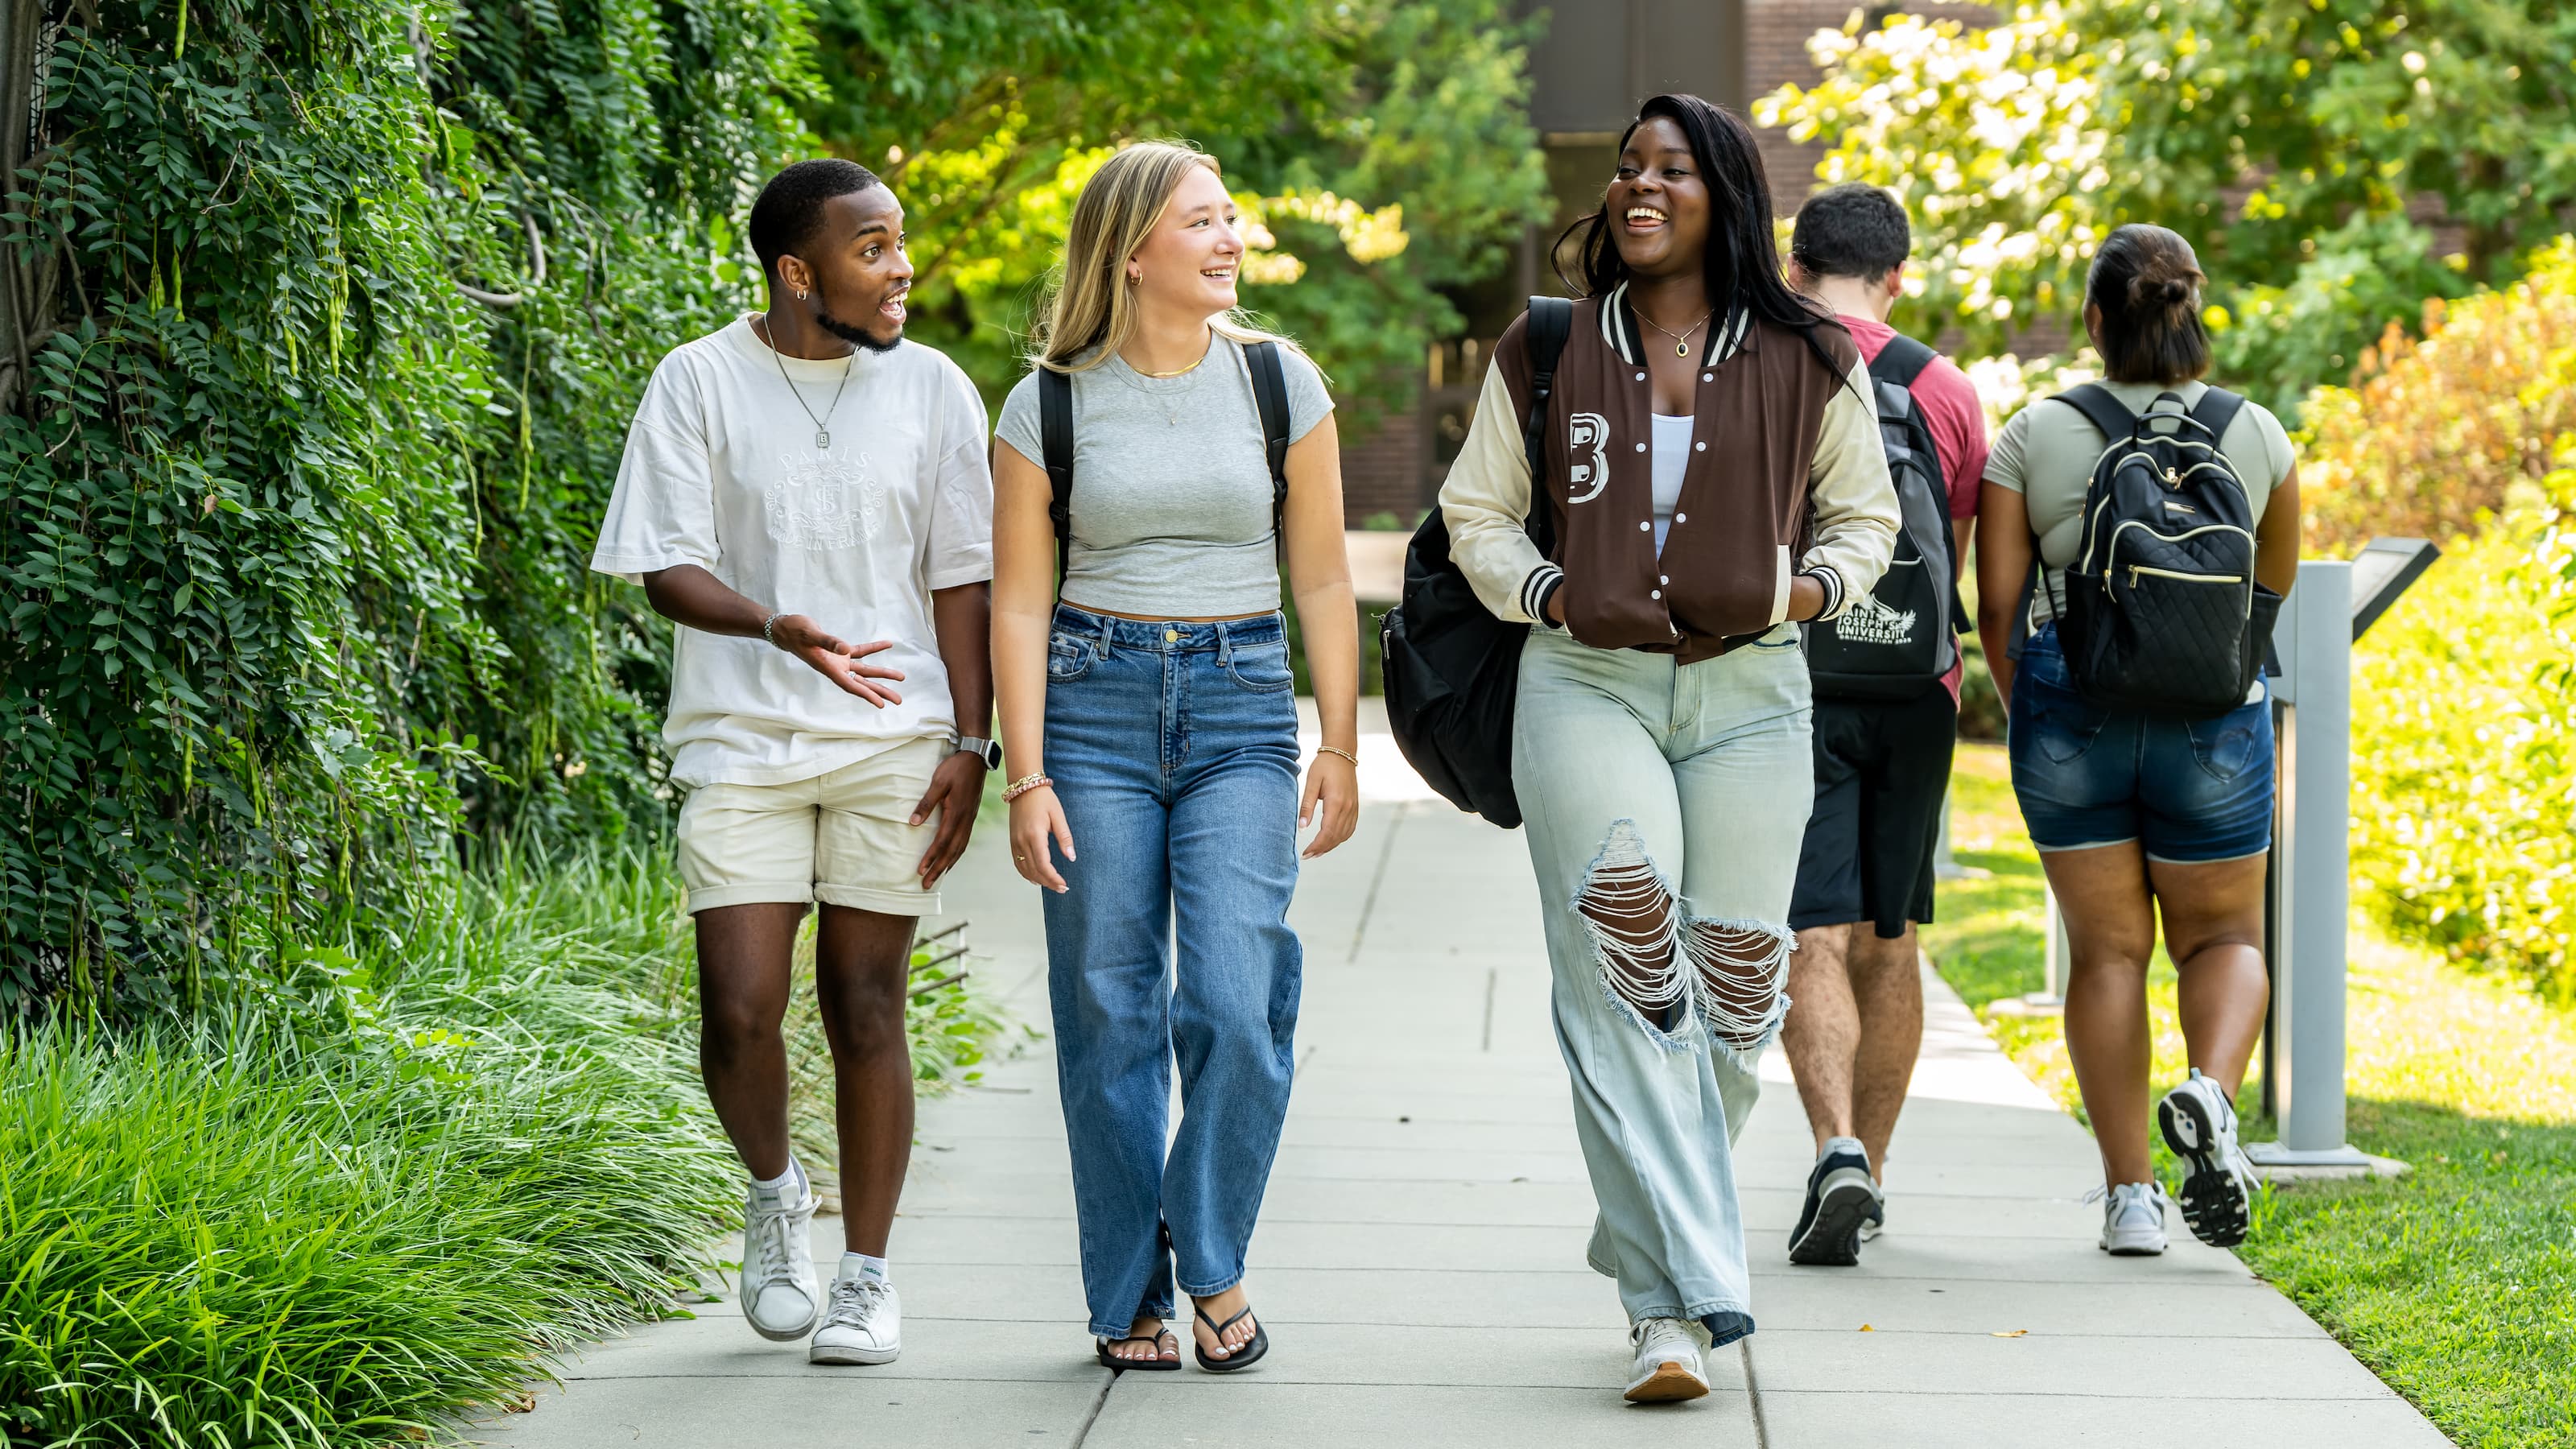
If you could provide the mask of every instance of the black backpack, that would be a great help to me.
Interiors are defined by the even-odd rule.
[[[1050,369],[1038,369],[1043,464],[1051,483],[1052,499],[1049,510],[1058,543],[1060,581],[1069,563],[1071,496],[1075,447],[1070,376]],[[1291,412],[1276,342],[1262,341],[1242,344],[1264,438],[1266,458],[1273,485],[1274,542],[1284,558],[1284,511],[1288,490],[1285,469],[1291,423]]]
[[[1485,607],[1450,557],[1450,540],[1442,512],[1436,506],[1418,528],[1407,550],[1401,605],[1384,616],[1381,635],[1384,689],[1391,732],[1406,759],[1437,794],[1509,830],[1523,821],[1510,776],[1519,661],[1529,626],[1501,621]],[[1554,552],[1553,522],[1546,484],[1544,437],[1554,372],[1571,328],[1572,303],[1564,298],[1532,297],[1524,334],[1531,360],[1529,409],[1522,432],[1532,474],[1531,507],[1524,527],[1543,558]]]
[[[2144,415],[2131,413],[2109,390],[2090,383],[2057,396],[2085,416],[2107,441],[2087,487],[2078,556],[2065,573],[2065,599],[2057,614],[2060,640],[2072,679],[2085,698],[2106,707],[2168,717],[2208,718],[2242,704],[2265,658],[2281,598],[2255,581],[2255,521],[2248,492],[2218,445],[2245,399],[2213,387],[2188,411],[2174,392],[2161,393]]]
[[[1957,658],[1956,631],[1964,613],[1957,598],[1955,546],[1941,464],[1928,426],[1909,388],[1936,354],[1928,345],[1901,334],[1891,339],[1869,366],[1882,442],[1900,506],[1900,527],[1890,565],[1873,589],[1850,603],[1836,620],[1804,624],[1803,636],[1814,692],[1818,697],[1863,701],[1900,701],[1919,697],[1945,676]]]

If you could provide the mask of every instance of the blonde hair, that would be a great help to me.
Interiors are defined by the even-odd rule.
[[[1125,263],[1152,235],[1179,184],[1195,166],[1222,178],[1218,160],[1185,141],[1147,141],[1130,144],[1109,158],[1083,187],[1074,204],[1061,265],[1038,311],[1030,363],[1068,375],[1100,365],[1133,338],[1138,323],[1137,298],[1125,281]],[[1212,330],[1238,343],[1273,341],[1295,350],[1292,340],[1258,327],[1239,306],[1210,320]]]

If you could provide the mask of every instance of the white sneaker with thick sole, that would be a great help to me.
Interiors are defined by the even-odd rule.
[[[1706,1395],[1710,1390],[1702,1362],[1700,1328],[1695,1324],[1674,1318],[1648,1318],[1632,1324],[1630,1338],[1635,1354],[1632,1376],[1623,1394],[1626,1400],[1639,1403],[1684,1401]]]
[[[2213,1247],[2232,1247],[2244,1241],[2250,1226],[2250,1209],[2256,1175],[2237,1142],[2237,1116],[2221,1087],[2195,1068],[2184,1083],[2178,1085],[2159,1102],[2158,1119],[2165,1141],[2186,1168],[2176,1200],[2194,1236]]]
[[[2101,1249],[2116,1256],[2150,1256],[2163,1254],[2167,1246],[2165,1208],[2168,1200],[2160,1183],[2127,1183],[2091,1191],[2084,1200],[2104,1202],[2104,1222],[2099,1243]]]
[[[816,1364],[875,1365],[893,1362],[900,1354],[900,1304],[893,1286],[881,1278],[845,1269],[830,1287],[828,1300],[809,1352],[809,1361]]]
[[[823,1311],[823,1294],[807,1248],[810,1225],[820,1201],[800,1171],[792,1200],[786,1192],[751,1188],[747,1201],[739,1300],[746,1319],[755,1332],[772,1341],[790,1342],[812,1333]]]

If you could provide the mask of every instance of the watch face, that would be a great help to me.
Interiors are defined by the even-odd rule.
[[[1002,750],[998,742],[987,741],[983,749],[983,758],[988,770],[998,770],[1002,763]]]

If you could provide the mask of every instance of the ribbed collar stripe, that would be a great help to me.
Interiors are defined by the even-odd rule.
[[[1603,300],[1598,323],[1604,341],[1614,349],[1626,365],[1635,367],[1643,353],[1641,329],[1628,299],[1629,283],[1622,280]],[[1732,357],[1742,346],[1750,330],[1751,312],[1739,302],[1723,325],[1714,353],[1703,352],[1703,366],[1721,363]]]

